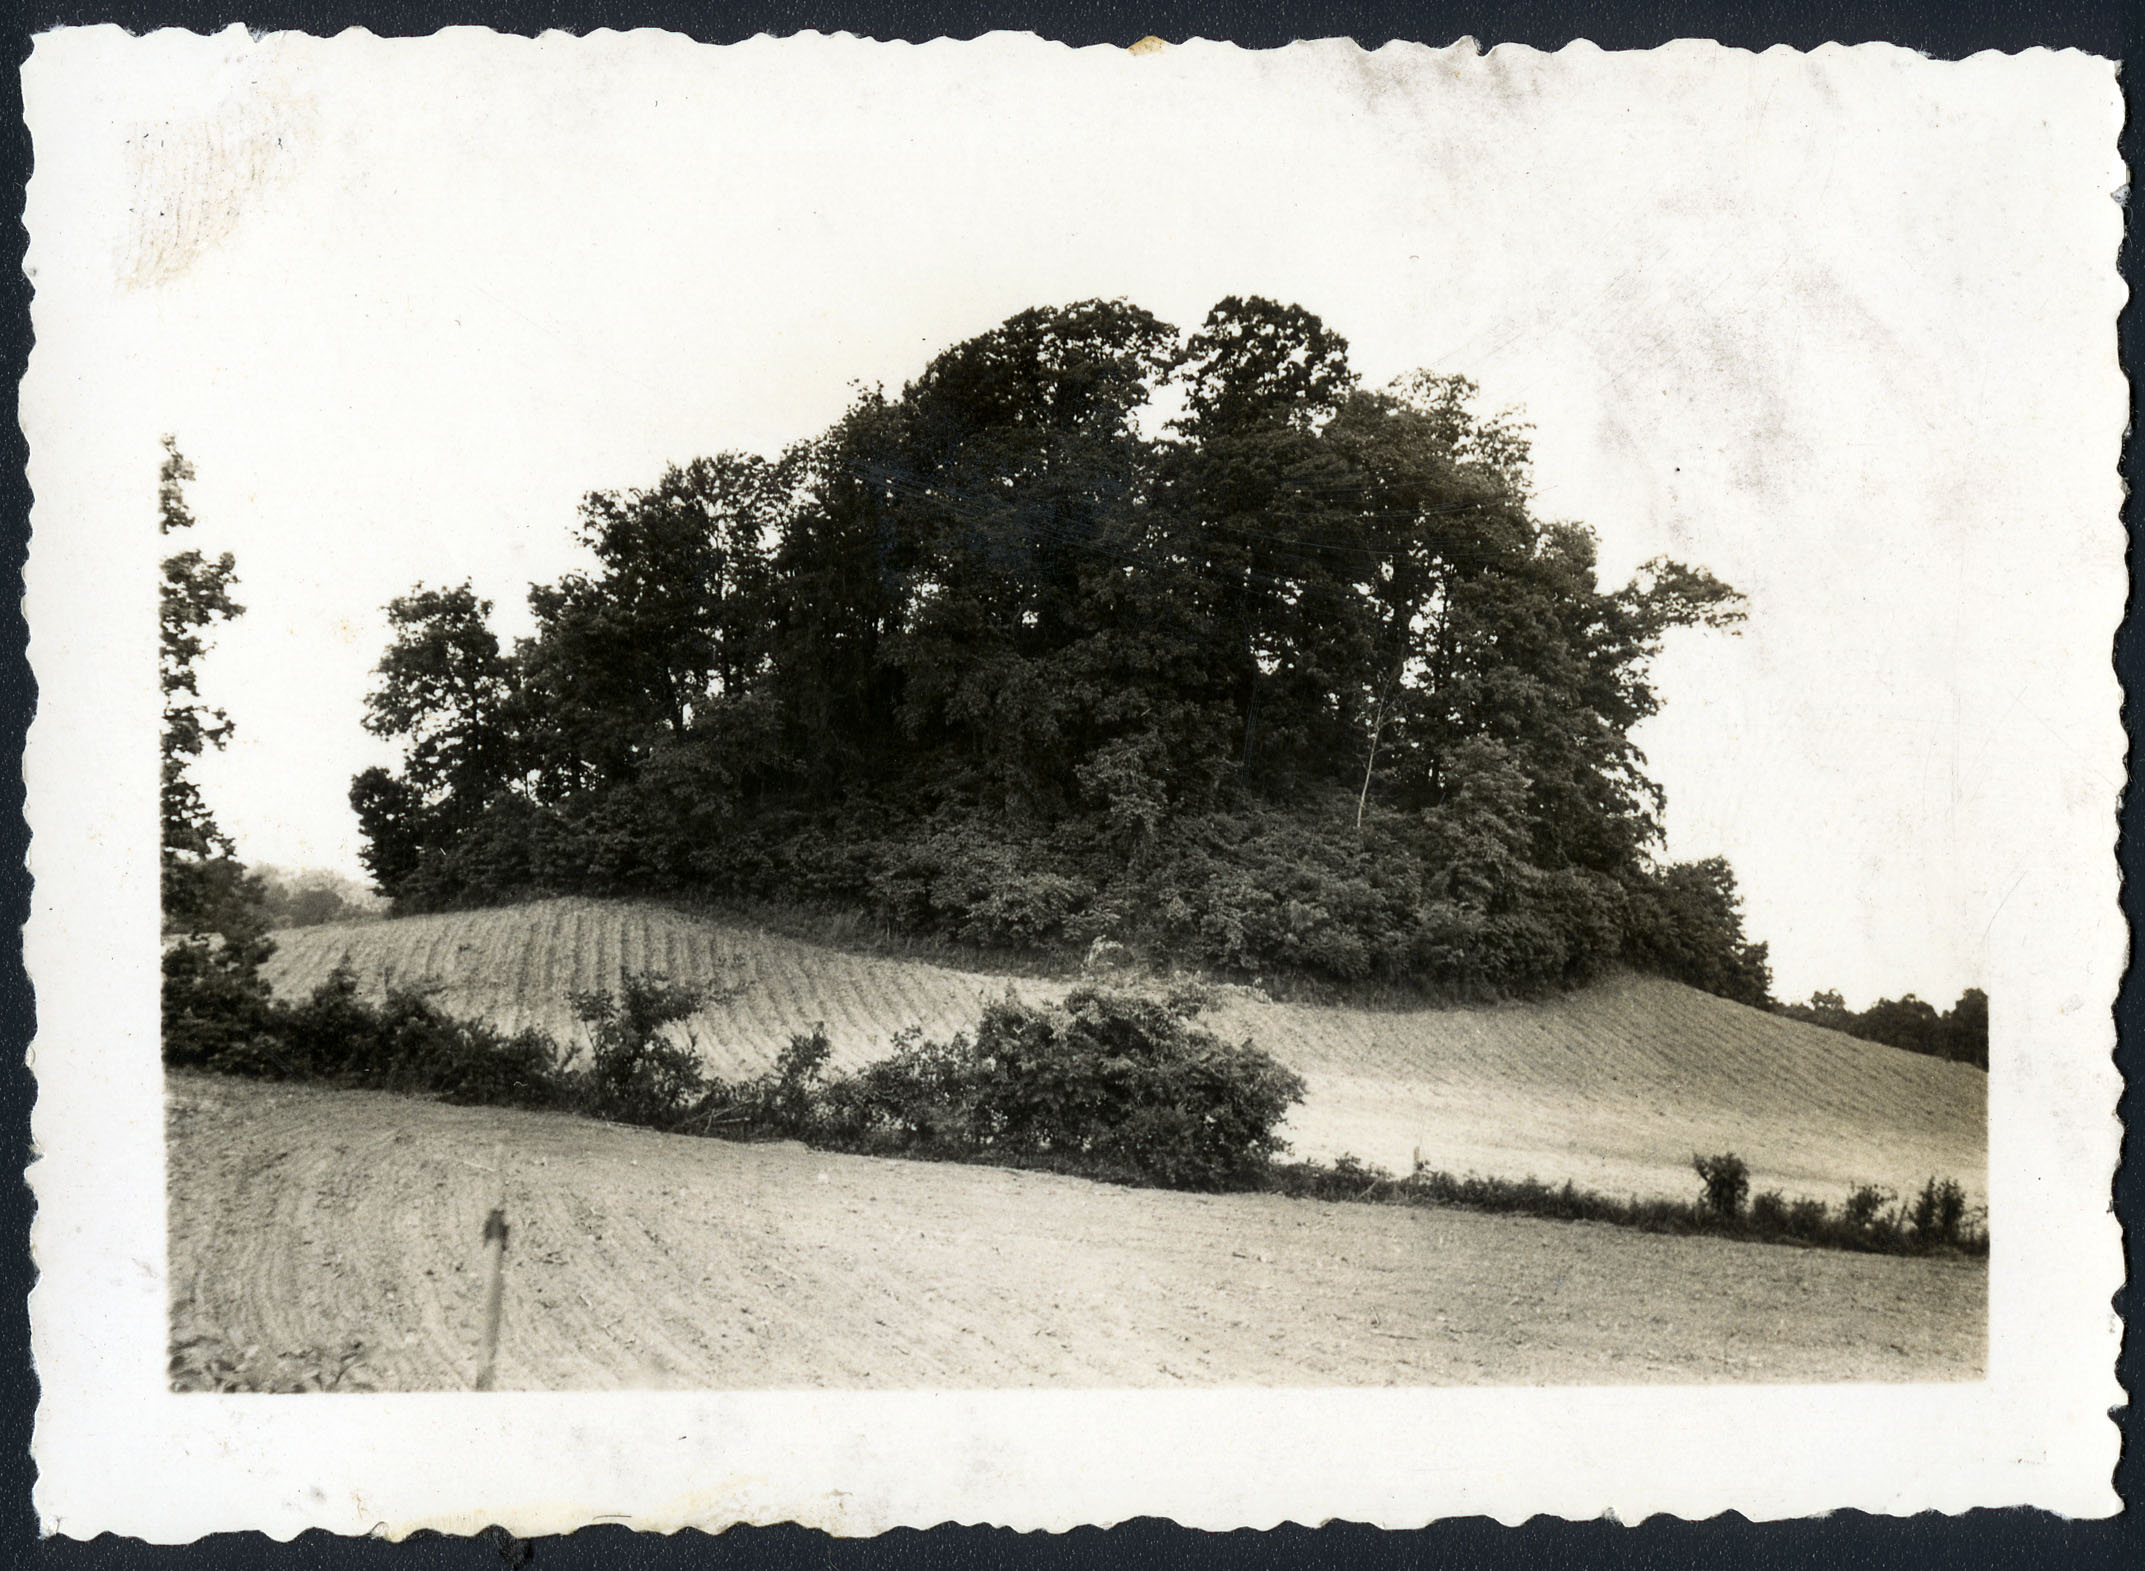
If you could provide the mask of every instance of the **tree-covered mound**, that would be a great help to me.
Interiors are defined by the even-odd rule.
[[[590,494],[580,517],[590,568],[529,592],[536,634],[503,648],[471,588],[421,589],[398,601],[367,724],[405,747],[401,770],[369,769],[352,786],[376,881],[406,911],[547,893],[681,890],[868,908],[889,926],[987,946],[1078,953],[1100,941],[1229,974],[1379,982],[1468,997],[1568,985],[1624,963],[1757,1004],[1769,990],[1764,946],[1747,942],[1726,864],[1658,864],[1660,798],[1630,733],[1657,706],[1647,667],[1670,629],[1738,621],[1741,597],[1704,571],[1657,559],[1624,587],[1601,588],[1589,532],[1533,513],[1524,426],[1479,412],[1465,378],[1418,373],[1377,392],[1359,386],[1342,339],[1302,308],[1231,297],[1188,337],[1123,301],[1031,310],[938,356],[896,397],[866,390],[827,432],[773,457],[728,453],[673,468],[653,488]]]

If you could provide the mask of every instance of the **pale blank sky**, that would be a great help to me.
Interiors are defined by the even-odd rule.
[[[30,210],[39,354],[69,370],[91,434],[44,437],[37,529],[124,518],[153,558],[156,437],[172,430],[196,466],[197,545],[237,553],[249,614],[208,661],[205,686],[241,732],[201,778],[247,859],[358,872],[348,779],[386,753],[358,724],[392,595],[470,577],[519,631],[525,587],[569,567],[575,503],[585,490],[650,484],[667,463],[733,447],[769,452],[830,422],[860,382],[898,387],[939,350],[1027,306],[1123,295],[1186,329],[1230,292],[1301,302],[1346,336],[1369,383],[1418,367],[1464,372],[1533,420],[1541,511],[1595,528],[1607,577],[1663,551],[1709,568],[1750,596],[1743,635],[1680,634],[1657,668],[1665,712],[1640,735],[1668,798],[1668,854],[1731,858],[1784,998],[1836,985],[1856,1004],[1911,989],[1942,1004],[1986,978],[1988,934],[2034,864],[2030,822],[2053,790],[2113,814],[2120,777],[2102,761],[2112,687],[2066,679],[2101,657],[2121,596],[2115,464],[2126,395],[2114,361],[2119,104],[2109,63],[2067,55],[2068,98],[2011,93],[2001,56],[1947,65],[1889,49],[1753,55],[1690,44],[1636,57],[1325,46],[1262,54],[1199,44],[1144,58],[1030,42],[975,49],[809,40],[709,49],[673,37],[187,40],[155,59],[108,27],[40,39],[64,102],[28,77],[38,174]]]

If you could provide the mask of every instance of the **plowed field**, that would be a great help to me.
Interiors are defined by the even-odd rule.
[[[1850,1039],[1652,978],[1624,977],[1551,1002],[1482,1008],[1380,1010],[1234,1001],[1216,1016],[1219,1030],[1252,1039],[1306,1077],[1310,1090],[1286,1129],[1296,1154],[1329,1160],[1345,1152],[1405,1172],[1416,1153],[1442,1170],[1575,1182],[1612,1192],[1691,1196],[1693,1153],[1736,1152],[1751,1165],[1754,1186],[1836,1200],[1859,1182],[1908,1191],[1930,1176],[1956,1177],[1978,1200],[1985,1188],[1986,1077],[1981,1071]],[[568,991],[613,986],[623,970],[660,972],[681,981],[735,973],[751,985],[735,1003],[696,1018],[692,1033],[715,1072],[734,1077],[766,1067],[790,1034],[824,1021],[843,1065],[881,1055],[892,1032],[910,1024],[941,1035],[972,1025],[981,1002],[1012,987],[1030,997],[1061,995],[1066,985],[828,948],[648,903],[555,900],[493,910],[283,932],[268,974],[285,996],[305,993],[346,956],[368,989],[424,984],[452,1011],[569,1034]]]
[[[1986,1266],[1978,1261],[1862,1256],[1441,1211],[1125,1189],[1051,1176],[667,1136],[564,1117],[182,1074],[169,1080],[170,1254],[176,1336],[286,1382],[332,1370],[346,1389],[464,1389],[477,1364],[484,1214],[502,1203],[511,1222],[498,1385],[522,1389],[1612,1383],[1975,1379],[1985,1362]]]

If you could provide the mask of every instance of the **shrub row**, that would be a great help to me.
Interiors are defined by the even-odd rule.
[[[183,943],[166,955],[164,1057],[167,1064],[268,1079],[311,1081],[437,1096],[458,1103],[544,1108],[576,1107],[571,1077],[564,1073],[559,1051],[547,1035],[532,1030],[509,1035],[480,1022],[454,1019],[420,991],[393,991],[379,1004],[362,997],[348,965],[338,966],[306,1001],[293,1005],[276,1002],[261,988],[223,984],[210,989],[194,973],[202,946]]]
[[[1695,1199],[1618,1197],[1564,1183],[1451,1174],[1420,1163],[1405,1178],[1347,1155],[1332,1164],[1290,1163],[1271,1166],[1266,1187],[1274,1192],[1307,1198],[1462,1208],[1567,1221],[1592,1221],[1656,1232],[1694,1234],[1878,1253],[1917,1254],[1950,1251],[1985,1257],[1990,1246],[1985,1217],[1969,1214],[1963,1188],[1953,1179],[1932,1177],[1911,1202],[1875,1185],[1858,1186],[1837,1209],[1814,1197],[1786,1198],[1777,1190],[1762,1191],[1746,1205],[1747,1165],[1733,1154],[1693,1158],[1702,1186]]]
[[[1176,1188],[1245,1187],[1282,1147],[1276,1130],[1304,1083],[1251,1043],[1227,1043],[1197,1022],[1209,999],[1198,988],[1176,988],[1160,998],[1096,984],[1075,989],[1062,1004],[1029,1004],[1011,995],[986,1007],[975,1033],[932,1042],[913,1030],[896,1035],[893,1054],[854,1073],[828,1074],[831,1046],[822,1028],[794,1037],[768,1074],[734,1082],[709,1076],[684,1023],[711,999],[709,991],[631,975],[618,992],[575,993],[572,1007],[587,1040],[562,1046],[535,1030],[511,1034],[449,1016],[421,992],[392,992],[378,1005],[360,996],[354,974],[343,964],[304,1003],[282,1005],[251,989],[205,991],[191,975],[180,1007],[167,978],[166,1062],[237,1074],[438,1095],[450,1101],[554,1109],[675,1132],[805,1139],[828,1148],[1048,1164],[1094,1176]]]
[[[1954,1180],[1933,1178],[1911,1202],[1864,1185],[1839,1208],[1766,1190],[1750,1200],[1748,1166],[1732,1153],[1692,1159],[1702,1187],[1695,1201],[1620,1199],[1571,1185],[1448,1174],[1419,1162],[1405,1178],[1345,1156],[1332,1165],[1282,1162],[1278,1126],[1305,1089],[1302,1080],[1249,1042],[1228,1043],[1199,1022],[1212,999],[1201,986],[1175,986],[1160,996],[1095,983],[1076,988],[1059,1004],[1030,1004],[1010,995],[986,1007],[975,1031],[941,1042],[904,1030],[888,1056],[852,1072],[830,1072],[832,1048],[823,1028],[795,1035],[766,1074],[733,1081],[710,1076],[685,1024],[705,1004],[735,994],[628,975],[619,991],[572,995],[586,1041],[561,1045],[536,1030],[507,1035],[479,1022],[456,1020],[419,992],[392,992],[379,1004],[362,997],[348,965],[338,966],[305,1002],[280,1005],[253,988],[202,987],[195,958],[167,972],[166,1062],[262,1078],[314,1081],[440,1096],[448,1101],[557,1110],[675,1132],[736,1138],[796,1138],[826,1149],[1036,1166],[1119,1182],[1198,1190],[1250,1189],[1323,1199],[1452,1206],[1680,1232],[1887,1252],[1988,1251],[1988,1233]]]
[[[491,804],[442,849],[424,851],[397,885],[397,910],[417,911],[504,902],[544,893],[684,894],[853,906],[895,931],[994,950],[1074,958],[1099,938],[1125,942],[1150,960],[1241,978],[1405,987],[1428,996],[1489,1000],[1568,988],[1627,964],[1760,1007],[1770,995],[1764,948],[1745,941],[1732,873],[1719,861],[1656,869],[1480,865],[1488,853],[1457,830],[1375,804],[1359,826],[1354,793],[1334,793],[1287,808],[1253,805],[1175,817],[1168,838],[1128,856],[1107,814],[1074,815],[1047,826],[1006,823],[950,810],[926,817],[847,803],[838,818],[777,811],[671,838],[672,813],[642,801],[652,786],[609,795],[598,805],[541,809],[511,795]]]

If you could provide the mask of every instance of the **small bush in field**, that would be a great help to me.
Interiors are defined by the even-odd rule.
[[[1874,1185],[1864,1184],[1854,1189],[1843,1204],[1842,1211],[1843,1220],[1849,1229],[1856,1231],[1869,1231],[1878,1224],[1883,1209],[1892,1199],[1890,1192]]]
[[[832,1055],[832,1046],[822,1021],[809,1033],[793,1033],[789,1043],[778,1056],[769,1099],[776,1117],[797,1132],[804,1132],[810,1125],[813,1098],[825,1067]]]
[[[1365,1186],[1385,1183],[1393,1180],[1390,1171],[1379,1165],[1365,1162],[1351,1153],[1344,1153],[1333,1161],[1332,1168],[1335,1177],[1346,1185]]]
[[[828,1084],[813,1105],[818,1130],[833,1140],[870,1149],[913,1149],[957,1155],[981,1151],[988,1145],[988,1135],[977,1109],[980,1079],[973,1043],[967,1034],[958,1032],[945,1043],[925,1039],[919,1027],[908,1027],[893,1034],[888,1055]]]
[[[1704,1187],[1704,1204],[1716,1215],[1725,1220],[1733,1220],[1741,1214],[1749,1186],[1748,1164],[1731,1152],[1709,1157],[1693,1155],[1692,1164]]]
[[[1783,1234],[1789,1230],[1789,1205],[1779,1190],[1767,1190],[1759,1193],[1751,1201],[1749,1218],[1752,1226],[1762,1234]]]
[[[1182,1189],[1222,1187],[1252,1175],[1282,1146],[1275,1128],[1303,1090],[1302,1080],[1250,1044],[1228,1044],[1195,1022],[1205,999],[1186,989],[1162,997],[1088,984],[1073,990],[1060,1005],[1031,1005],[1011,996],[987,1006],[976,1032],[941,1044],[904,1032],[890,1057],[829,1085],[820,1099],[822,1131],[878,1147],[916,1147],[948,1153],[1040,1159]]]
[[[1793,1201],[1788,1205],[1784,1229],[1788,1236],[1800,1239],[1816,1239],[1825,1232],[1829,1219],[1829,1207],[1821,1200],[1805,1197]]]
[[[833,1051],[822,1022],[809,1033],[794,1033],[771,1072],[746,1082],[712,1082],[683,1127],[704,1133],[775,1134],[804,1138],[822,1132],[827,1122],[822,1104],[825,1088],[820,1076]]]
[[[162,1051],[165,1063],[276,1079],[303,1071],[285,1067],[276,1029],[276,1006],[257,974],[218,937],[176,938],[165,947],[161,962]]]
[[[238,995],[211,1051],[195,1061],[200,1067],[256,1078],[324,1081],[348,1086],[438,1095],[457,1102],[538,1107],[560,1106],[564,1096],[550,1040],[532,1031],[507,1038],[487,1025],[450,1018],[419,991],[396,991],[377,1006],[361,997],[349,966],[338,965],[306,1001],[292,1006]]]
[[[347,1083],[403,1092],[435,1094],[458,1103],[542,1107],[556,1106],[561,1098],[555,1051],[548,1038],[531,1031],[508,1038],[484,1023],[454,1019],[419,990],[393,990],[379,1006],[369,1006],[333,974],[313,998],[292,1013],[287,1035],[320,1075]]]
[[[382,1013],[360,995],[355,974],[346,957],[336,965],[305,1002],[290,1008],[285,1033],[312,1073],[338,1079],[362,1073],[383,1058]]]
[[[631,973],[623,978],[620,992],[576,992],[571,995],[573,1012],[590,1037],[590,1062],[580,1076],[583,1111],[617,1121],[659,1127],[674,1125],[705,1099],[710,1084],[694,1044],[677,1040],[665,1029],[686,1020],[707,1001],[704,990]]]
[[[1035,1008],[1010,999],[986,1011],[974,1045],[982,1083],[977,1108],[990,1139],[1030,1151],[1073,1150],[1173,1187],[1211,1188],[1236,1180],[1264,1164],[1282,1145],[1276,1127],[1304,1091],[1304,1081],[1250,1043],[1229,1044],[1195,1022],[1205,999],[1182,991],[1163,998],[1089,985],[1073,990],[1059,1007]]]
[[[561,1102],[561,1088],[555,1076],[555,1054],[549,1038],[529,1030],[508,1038],[480,1022],[460,1021],[447,1016],[426,998],[408,994],[391,995],[380,1012],[387,1047],[384,1074],[367,1082],[390,1090],[431,1093],[462,1104],[552,1107]]]
[[[1912,1230],[1917,1243],[1955,1245],[1960,1242],[1961,1225],[1965,1212],[1965,1192],[1955,1180],[1931,1177],[1915,1200],[1910,1216]]]

